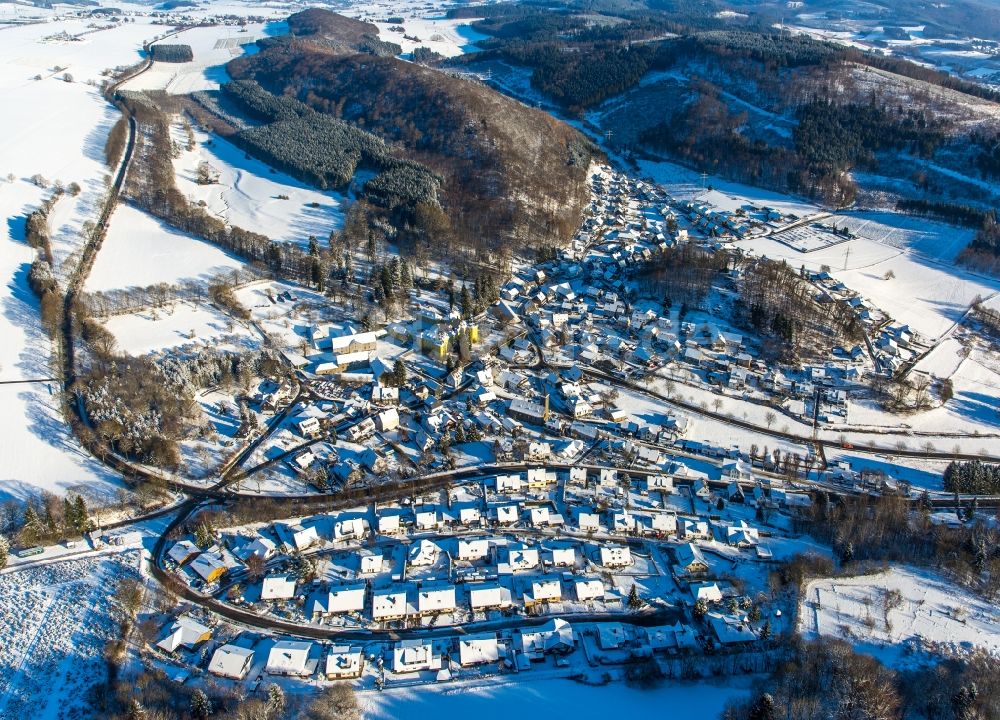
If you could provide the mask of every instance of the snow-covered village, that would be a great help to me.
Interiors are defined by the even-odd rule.
[[[0,2],[0,201],[8,221],[0,255],[0,384],[4,410],[0,442],[0,719],[329,718],[385,720],[543,713],[584,719],[670,710],[721,719],[990,720],[1000,715],[1000,225],[1000,94],[993,22],[959,32],[978,0],[950,7],[768,3],[553,2],[249,1],[54,3]]]

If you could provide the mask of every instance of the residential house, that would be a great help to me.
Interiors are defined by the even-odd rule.
[[[172,653],[181,647],[192,649],[197,645],[208,640],[211,636],[211,630],[188,615],[182,615],[169,625],[166,635],[157,643],[157,647],[168,653]]]
[[[709,570],[709,566],[700,549],[695,545],[691,543],[688,543],[674,547],[674,554],[676,561],[676,566],[682,574],[690,576],[706,574]]]
[[[312,649],[313,643],[305,641],[280,640],[273,645],[269,653],[266,665],[266,672],[274,675],[305,676],[310,674],[309,654]]]
[[[378,622],[384,622],[400,620],[416,613],[416,608],[409,603],[407,588],[390,588],[374,591],[372,601],[372,615],[374,620]]]
[[[214,652],[208,666],[208,671],[213,674],[235,680],[241,680],[245,677],[253,662],[254,653],[252,649],[240,647],[232,644],[228,644],[220,647]]]
[[[499,658],[499,651],[496,633],[482,633],[480,634],[463,636],[459,638],[459,662],[462,667],[469,667],[477,665],[497,662]]]
[[[451,612],[456,609],[456,589],[454,585],[426,585],[417,592],[418,614],[425,615]]]
[[[601,546],[600,551],[601,565],[606,568],[620,568],[632,565],[634,561],[631,554],[630,548],[626,546]]]
[[[330,648],[325,661],[325,675],[328,680],[353,679],[361,676],[364,665],[364,658],[362,649],[348,646],[335,646]]]
[[[470,608],[474,611],[479,611],[510,608],[514,603],[509,588],[496,584],[477,584],[468,586],[470,599]]]
[[[531,660],[542,660],[547,653],[564,654],[572,651],[575,645],[575,638],[571,625],[564,620],[556,618],[541,626],[528,629],[522,629],[514,633],[517,642],[516,647],[523,655]]]
[[[603,582],[597,578],[590,580],[577,580],[574,585],[576,597],[578,601],[583,602],[594,600],[603,600],[605,596],[605,588]]]
[[[202,552],[190,562],[190,568],[202,578],[205,583],[213,583],[219,579],[228,569],[221,555],[215,552]]]
[[[424,670],[440,670],[442,666],[442,659],[439,654],[435,654],[432,641],[421,639],[409,639],[398,642],[393,649],[393,671],[400,674],[416,672]]]
[[[266,576],[262,581],[260,597],[261,601],[280,600],[287,600],[291,599],[295,596],[296,584],[295,576],[288,574]]]
[[[366,584],[361,584],[337,587],[315,593],[311,598],[308,607],[307,617],[311,617],[314,621],[336,615],[348,613],[357,613],[363,611],[365,604]]]
[[[523,594],[523,599],[525,608],[530,608],[545,602],[557,602],[561,600],[561,583],[559,579],[543,579],[531,583],[531,588]]]

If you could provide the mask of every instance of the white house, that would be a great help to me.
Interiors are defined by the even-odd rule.
[[[508,546],[508,561],[511,571],[515,572],[533,569],[538,567],[540,562],[539,553],[536,548],[527,548],[519,544]]]
[[[298,422],[298,430],[301,435],[306,438],[313,438],[319,435],[321,430],[320,420],[316,417],[308,417]]]
[[[490,543],[488,539],[470,539],[472,540],[459,539],[457,556],[459,560],[475,561],[485,559],[489,553]]]
[[[631,553],[630,548],[626,546],[602,546],[600,550],[601,563],[604,568],[618,568],[630,566],[634,563]]]
[[[580,512],[578,515],[578,528],[584,532],[597,532],[601,531],[600,516],[599,514],[590,512]]]
[[[712,537],[710,529],[707,522],[685,519],[682,524],[683,536],[686,539],[709,539]]]
[[[703,582],[693,584],[689,587],[693,600],[697,602],[701,600],[714,603],[721,602],[723,596],[721,590],[715,582]]]
[[[378,552],[366,551],[359,554],[359,574],[371,574],[380,573],[383,568],[383,555]]]
[[[655,475],[653,476],[648,476],[646,482],[648,492],[656,491],[666,493],[670,493],[674,492],[674,484],[673,477],[662,475]]]
[[[413,639],[399,641],[393,649],[393,671],[397,673],[409,673],[424,670],[440,670],[442,665],[442,659],[440,655],[435,655],[431,640]]]
[[[325,675],[329,680],[359,678],[363,669],[363,653],[361,649],[344,646],[335,646],[330,648],[325,661]]]
[[[516,524],[519,518],[520,513],[520,509],[518,505],[506,505],[496,507],[497,522],[502,525],[509,525]]]
[[[508,474],[506,475],[498,475],[495,479],[495,485],[497,493],[515,493],[521,491],[523,482],[520,474]]]
[[[372,616],[375,621],[386,621],[399,620],[416,613],[416,609],[408,602],[408,591],[404,588],[391,588],[373,592],[372,602]]]
[[[235,645],[228,644],[220,647],[214,652],[208,666],[208,671],[219,676],[237,680],[242,680],[246,675],[252,664],[254,653],[252,649],[240,647]]]
[[[338,541],[353,539],[359,539],[365,536],[366,528],[366,524],[364,519],[360,517],[354,518],[346,518],[338,519],[334,524],[334,539]]]
[[[576,563],[576,552],[574,548],[570,547],[556,547],[549,550],[551,564],[555,567],[573,567]]]
[[[266,673],[277,675],[304,676],[310,674],[309,665],[309,656],[313,643],[306,641],[298,641],[282,640],[275,643],[269,653],[266,665]]]
[[[439,586],[425,586],[417,592],[418,612],[422,615],[450,612],[456,609],[456,589],[454,585],[443,585]]]
[[[262,582],[260,600],[287,600],[293,598],[295,595],[296,584],[295,577],[289,574],[283,574],[279,575],[272,575],[265,577]]]
[[[575,583],[575,593],[578,601],[583,602],[594,600],[603,600],[605,596],[605,588],[603,582],[597,578],[590,580],[577,580]]]
[[[394,408],[390,408],[377,414],[375,418],[375,424],[377,429],[381,432],[388,432],[397,429],[400,424],[400,417],[398,411]]]
[[[511,593],[508,588],[495,584],[479,584],[468,586],[470,598],[470,608],[474,611],[508,608],[512,606],[513,602]]]
[[[566,653],[572,650],[575,644],[575,639],[571,625],[566,621],[559,619],[554,619],[538,628],[524,629],[514,634],[518,639],[518,650],[531,660],[542,660],[546,653]]]
[[[433,542],[427,539],[423,539],[416,543],[410,546],[407,558],[408,565],[415,567],[425,567],[434,565],[437,561],[441,549]]]
[[[543,579],[538,581],[532,582],[530,590],[525,592],[523,596],[525,606],[528,607],[544,602],[556,602],[561,600],[561,582],[557,579]]]
[[[310,601],[308,615],[315,620],[324,617],[353,612],[360,612],[364,609],[365,603],[366,585],[362,584],[332,588],[326,591],[320,591],[313,595]]]
[[[464,667],[497,662],[499,657],[499,651],[496,633],[483,633],[481,634],[464,636],[459,638],[459,663]]]

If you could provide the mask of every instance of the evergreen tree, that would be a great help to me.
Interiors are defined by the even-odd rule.
[[[271,684],[268,688],[268,693],[267,706],[271,713],[279,717],[285,707],[286,701],[284,692],[280,686],[276,684]]]
[[[22,531],[25,535],[26,542],[33,543],[37,541],[41,534],[42,526],[37,514],[33,506],[29,504],[26,509],[24,515],[23,529]]]
[[[768,640],[771,636],[771,627],[770,620],[766,619],[759,633],[759,636],[762,641]]]
[[[462,424],[458,424],[455,434],[455,442],[458,444],[464,444],[466,441],[466,436],[464,428]]]
[[[392,378],[393,382],[396,387],[401,387],[407,382],[407,371],[404,363],[401,359],[397,359],[394,364],[392,372]]]
[[[465,319],[472,317],[473,313],[473,302],[467,286],[463,284],[460,295],[461,308],[460,309],[462,317]]]
[[[8,562],[9,556],[9,544],[6,538],[2,535],[0,535],[0,569],[5,568]]]
[[[633,583],[630,590],[628,598],[628,606],[632,609],[638,609],[643,606],[643,602],[638,593],[637,586]]]
[[[976,543],[972,565],[977,574],[980,575],[984,572],[986,566],[987,556],[986,546],[983,539],[979,538]]]
[[[311,258],[310,268],[311,282],[320,290],[324,290],[324,274],[321,262],[318,257],[315,256]]]
[[[78,523],[74,504],[70,502],[69,497],[64,497],[62,502],[63,506],[63,525],[65,530],[76,530]]]
[[[197,546],[205,550],[214,543],[214,531],[211,525],[207,520],[204,520],[196,526],[194,533],[194,541]]]
[[[703,599],[699,598],[696,603],[693,610],[693,614],[695,618],[700,620],[704,617],[708,610],[707,602]]]
[[[769,694],[763,693],[755,702],[751,708],[748,715],[748,720],[776,720],[777,714],[773,697]]]
[[[854,558],[854,552],[853,543],[847,542],[843,547],[841,551],[841,560],[843,564],[849,564]]]
[[[318,242],[316,236],[310,234],[309,239],[308,250],[310,257],[317,257],[319,254]]]
[[[402,261],[400,265],[400,286],[403,290],[407,291],[413,287],[413,278],[409,263],[406,261]]]
[[[191,696],[191,714],[200,720],[204,720],[212,715],[213,709],[211,701],[202,689],[196,689]]]

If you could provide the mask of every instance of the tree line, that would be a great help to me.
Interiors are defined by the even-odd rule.
[[[946,491],[964,494],[974,494],[993,495],[1000,494],[1000,465],[990,464],[977,460],[963,462],[953,461],[947,467],[943,475],[943,484]]]
[[[193,61],[194,57],[192,49],[190,45],[182,44],[154,44],[151,48],[150,53],[153,60],[158,62],[173,63],[184,63]]]

